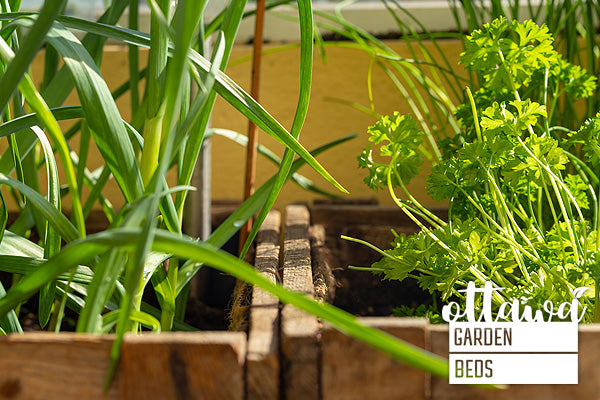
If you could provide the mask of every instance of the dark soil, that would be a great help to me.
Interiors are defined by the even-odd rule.
[[[388,316],[393,314],[394,308],[403,305],[415,308],[422,304],[431,305],[432,301],[431,295],[423,292],[413,280],[401,281],[382,281],[380,277],[367,272],[347,270],[339,270],[334,273],[338,285],[333,304],[355,315],[362,316]]]
[[[389,249],[394,238],[392,231],[409,234],[417,231],[416,225],[407,219],[400,209],[378,207],[369,200],[351,204],[346,203],[316,204],[311,212],[312,224],[323,224],[325,229],[325,256],[336,280],[335,294],[332,303],[350,313],[361,316],[388,316],[393,314],[394,308],[404,305],[415,308],[422,304],[431,306],[433,299],[430,293],[421,289],[415,280],[407,279],[401,282],[394,280],[382,280],[382,276],[366,271],[350,270],[347,266],[368,267],[381,259],[381,254],[363,245],[339,238],[343,235],[364,240],[383,250]]]
[[[393,313],[393,309],[401,305],[405,305],[414,308],[422,304],[431,305],[432,299],[430,294],[420,289],[416,281],[409,279],[401,282],[394,280],[382,280],[382,276],[366,271],[359,271],[348,269],[349,265],[360,267],[370,267],[372,263],[379,261],[382,258],[380,254],[364,246],[344,240],[338,237],[337,240],[331,238],[335,243],[330,248],[332,253],[329,257],[336,283],[335,295],[333,304],[353,314],[363,316],[388,316]],[[382,249],[387,249],[393,237],[391,231],[392,227],[381,227],[363,226],[346,229],[345,235],[366,240]],[[398,226],[393,228],[399,230]]]

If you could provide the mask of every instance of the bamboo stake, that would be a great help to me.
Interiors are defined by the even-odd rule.
[[[253,43],[253,56],[251,86],[250,94],[257,102],[259,99],[260,73],[262,53],[265,7],[265,0],[257,0],[257,4],[255,26],[255,31]],[[248,198],[254,193],[257,150],[257,126],[249,120],[248,125],[248,139],[246,163],[244,193],[244,200]],[[242,248],[248,236],[252,226],[253,218],[250,218],[240,230],[240,238],[239,247]]]

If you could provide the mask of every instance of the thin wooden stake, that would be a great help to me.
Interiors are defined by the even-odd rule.
[[[253,42],[253,61],[252,68],[251,89],[250,93],[253,99],[259,101],[259,91],[261,70],[260,72],[262,53],[265,8],[265,0],[257,0],[254,41]],[[248,139],[246,163],[244,193],[244,200],[248,198],[254,193],[257,150],[257,126],[249,120],[248,127]],[[250,232],[254,218],[250,218],[240,230],[240,252]]]

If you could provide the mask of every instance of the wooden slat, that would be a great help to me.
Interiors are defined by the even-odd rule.
[[[246,361],[246,400],[279,400],[279,376],[280,372],[279,357],[279,300],[262,289],[255,287],[252,294],[252,301],[250,311],[250,325],[248,341],[248,351]],[[273,283],[279,281],[278,275],[280,244],[280,223],[281,219],[279,211],[271,211],[265,220],[258,234],[255,261],[255,267],[259,271]]]
[[[323,400],[351,400],[355,399],[400,400],[419,400],[428,398],[429,374],[398,362],[380,351],[373,348],[326,325],[322,330],[321,341],[322,360],[321,365],[321,391]],[[368,317],[359,319],[365,324],[373,326],[422,348],[428,348],[428,324],[426,320],[411,318]]]
[[[281,352],[283,360],[283,383],[286,400],[292,400],[299,399],[306,400],[319,399],[319,379],[318,368],[319,350],[317,341],[318,323],[315,317],[307,314],[290,305],[285,305],[282,310],[281,317]],[[292,205],[286,207],[285,234],[283,253],[283,283],[284,287],[312,296],[314,292],[312,276],[312,270],[308,235],[309,217],[307,208],[303,206]]]
[[[79,335],[67,333],[56,334],[39,332],[0,337],[0,399],[22,399],[26,400],[47,399],[118,399],[118,382],[114,382],[107,394],[103,393],[103,388],[109,363],[110,351],[113,340],[112,336]]]
[[[578,338],[579,342],[578,353],[579,362],[578,363],[578,385],[561,385],[558,389],[556,398],[579,399],[600,399],[600,324],[596,324],[580,325]]]
[[[199,332],[197,333],[163,333],[159,335],[150,335],[128,336],[123,345],[120,367],[120,398],[124,400],[139,399],[143,400],[152,399],[221,399],[244,400],[244,362],[246,354],[246,334],[241,332]]]
[[[313,273],[314,295],[317,300],[325,302],[332,300],[335,294],[335,278],[331,270],[328,260],[327,250],[325,247],[325,228],[321,225],[312,225],[309,229],[311,252],[311,258]]]
[[[390,226],[397,226],[416,227],[413,221],[401,210],[397,207],[393,206],[338,204],[316,204],[311,207],[311,224],[323,224],[327,230],[332,232],[336,231],[341,232],[342,228],[353,225]],[[437,215],[444,219],[447,215],[447,209],[440,208],[431,210]]]
[[[109,364],[113,335],[98,336],[82,334],[64,333],[56,334],[40,332],[0,337],[0,399],[21,399],[25,400],[48,399],[74,400],[85,399],[240,399],[244,399],[244,362],[246,347],[246,334],[235,332],[165,333],[159,335],[127,336],[124,341],[122,355],[116,377],[106,394],[103,389]]]

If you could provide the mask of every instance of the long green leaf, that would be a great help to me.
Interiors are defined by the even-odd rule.
[[[290,178],[300,187],[305,190],[330,197],[338,197],[338,195],[324,190],[317,187],[311,180],[304,176],[297,173],[293,173]],[[211,128],[213,129],[208,130],[206,136],[208,138],[214,135],[222,136],[243,146],[247,146],[248,141],[248,137],[237,132],[225,129]],[[277,166],[280,166],[281,160],[275,153],[265,146],[259,143],[257,146],[258,153],[262,155]]]
[[[176,305],[175,291],[164,268],[158,267],[152,276],[151,281],[161,309],[161,319],[164,319],[166,315],[169,319],[165,321],[161,320],[161,326],[169,325],[169,330],[172,323],[170,317],[175,315]]]
[[[7,273],[24,275],[28,275],[42,266],[46,260],[44,259],[19,256],[0,254],[0,270]],[[66,281],[72,278],[74,282],[87,284],[91,282],[93,276],[93,272],[89,267],[77,266],[72,276],[71,272],[61,274],[56,277],[56,280]]]
[[[15,234],[10,231],[6,231],[2,241],[0,243],[0,254],[19,256],[30,258],[43,259],[43,248],[27,239]]]
[[[159,23],[163,18],[168,20],[171,7],[169,0],[159,0],[160,4],[152,3],[157,7],[151,7],[151,23],[150,38],[152,45],[149,50],[148,63],[148,78],[146,82],[146,116],[144,132],[145,145],[143,147],[140,165],[143,182],[147,185],[156,169],[159,161],[159,153],[163,131],[163,120],[165,116],[165,84],[168,54],[168,35],[163,29],[169,29],[168,22]]]
[[[26,72],[42,44],[48,31],[66,2],[66,0],[56,0],[54,1],[45,2],[36,20],[32,25],[28,35],[21,45],[13,60],[9,63],[0,80],[0,109],[4,109],[17,86]]]
[[[111,94],[94,61],[84,47],[74,35],[59,23],[55,23],[49,32],[47,39],[62,57],[73,78],[82,106],[87,121],[93,133],[95,142],[119,185],[126,199],[132,201],[138,198],[142,192],[142,183],[133,148]],[[28,19],[18,19],[14,22],[27,27],[31,25]]]
[[[215,76],[226,69],[243,15],[246,0],[233,2],[223,12],[223,21],[213,51],[211,60],[213,64],[206,71],[202,84],[205,90],[199,92],[194,102],[199,112],[197,118],[192,119],[190,128],[196,131],[190,135],[185,147],[178,180],[179,184],[190,185],[193,171],[195,167],[203,140],[216,99],[216,94],[213,90],[215,83]],[[178,210],[182,210],[185,202],[185,194],[181,194],[177,199]],[[201,48],[204,52],[204,43]]]
[[[33,127],[32,130],[37,136],[43,150],[46,166],[46,170],[48,194],[47,196],[48,202],[54,206],[59,213],[61,209],[60,196],[60,187],[58,175],[58,169],[53,154],[51,146],[44,133],[39,127]],[[48,322],[54,301],[55,289],[55,282],[49,282],[40,290],[39,303],[39,318],[40,324],[43,328]],[[44,258],[48,258],[60,251],[61,241],[60,236],[50,224],[46,223],[46,227],[44,249]]]
[[[71,195],[73,216],[78,229],[83,236],[85,233],[85,229],[82,210],[77,185],[74,169],[70,159],[68,146],[57,122],[52,115],[44,100],[36,89],[30,76],[24,73],[24,77],[18,84],[19,89],[28,103],[38,115],[58,149],[60,157],[64,167]],[[14,63],[15,56],[10,48],[4,40],[0,38],[0,55],[5,62],[10,61]]]
[[[124,269],[127,258],[127,252],[117,248],[110,250],[106,253],[102,255],[96,264],[93,277],[87,288],[86,299],[85,304],[79,313],[76,330],[79,332],[95,332],[97,333],[101,331],[101,315],[105,307],[105,305],[112,296],[118,279]]]
[[[219,73],[217,76],[217,80],[215,88],[219,94],[266,133],[306,160],[307,164],[335,187],[344,193],[348,193],[308,152],[304,147],[271,116],[270,116],[266,110],[255,101],[227,76]],[[192,61],[198,66],[205,70],[210,67],[210,63],[198,54],[191,53]]]
[[[0,137],[5,137],[9,135],[32,127],[41,123],[36,114],[28,114],[10,120],[0,124]],[[57,121],[79,118],[83,117],[81,106],[65,106],[67,107],[62,107],[51,109],[52,114]]]
[[[190,112],[176,133],[176,143],[179,141],[186,144],[183,150],[183,155],[178,173],[178,184],[190,184],[208,123],[206,116],[210,114],[210,110],[214,105],[215,98],[213,90],[217,69],[223,66],[223,60],[225,56],[225,37],[221,33],[217,38],[211,61],[212,65],[210,70],[203,82],[199,82],[199,91],[191,106]],[[185,203],[186,193],[180,193],[176,199],[176,205],[178,210],[182,210]],[[189,141],[184,142],[183,138],[187,136]]]
[[[26,196],[31,205],[35,207],[60,234],[67,242],[70,242],[81,236],[76,227],[50,203],[42,196],[39,193],[15,179],[0,173],[0,183],[14,188]]]
[[[253,122],[262,130],[299,155],[307,160],[307,164],[342,192],[347,193],[345,189],[311,156],[306,149],[261,106],[232,80],[222,72],[217,72],[215,89],[222,97]],[[59,20],[69,27],[95,33],[128,43],[148,48],[151,44],[147,35],[127,29],[95,23],[70,17],[60,17]],[[195,51],[189,51],[188,56],[194,65],[206,73],[210,71],[211,63]],[[8,17],[4,15],[0,15],[0,19]]]
[[[58,107],[62,104],[73,89],[74,83],[67,66],[63,66],[55,75],[43,92],[43,96],[51,107]],[[85,48],[94,60],[99,65],[103,51],[103,47],[107,37],[95,35],[92,33],[87,33],[81,41],[81,43]],[[110,25],[115,25],[129,4],[129,0],[113,0],[110,6],[98,20],[98,23],[102,23]]]
[[[180,237],[162,231],[157,233],[153,247],[155,250],[169,252],[180,257],[192,259],[196,261],[203,262],[250,284],[260,287],[278,297],[282,302],[292,304],[297,307],[328,322],[338,329],[370,345],[391,355],[395,358],[409,365],[425,370],[442,377],[447,377],[449,372],[448,363],[440,357],[398,339],[379,330],[365,326],[357,322],[356,317],[329,304],[315,301],[305,296],[288,290],[272,283],[258,272],[251,266],[202,242],[197,242],[190,238]]]

